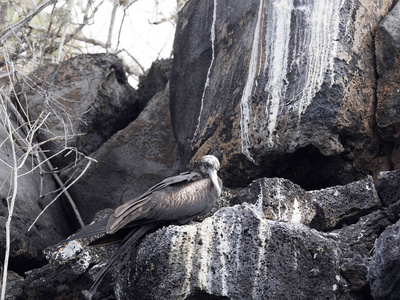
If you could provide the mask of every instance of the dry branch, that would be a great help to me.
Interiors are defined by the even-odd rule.
[[[31,21],[33,17],[34,17],[38,14],[45,8],[50,5],[56,2],[56,0],[48,0],[37,8],[36,10],[30,13],[24,18],[18,22],[12,25],[11,25],[0,32],[0,46],[2,46],[6,40],[12,36],[15,36],[16,34],[23,26]]]

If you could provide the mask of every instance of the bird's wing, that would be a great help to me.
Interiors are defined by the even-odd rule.
[[[175,176],[167,178],[152,187],[146,192],[138,197],[125,203],[117,208],[111,216],[106,227],[107,233],[111,234],[114,233],[125,226],[129,223],[145,219],[149,219],[149,214],[155,206],[154,196],[156,193],[159,199],[161,194],[171,190],[172,186],[176,187],[184,183],[197,181],[202,178],[201,174],[197,172],[186,172]]]
[[[200,179],[201,175],[196,172],[186,172],[178,175],[167,178],[152,187],[147,191],[134,199],[127,202],[119,207],[115,210],[114,214],[118,215],[123,212],[127,212],[129,210],[143,211],[144,213],[152,206],[149,202],[147,197],[153,193],[164,189],[169,186],[184,182],[195,181]],[[99,221],[89,225],[83,228],[79,231],[68,238],[67,241],[70,241],[95,235],[100,234],[107,233],[106,225],[109,221],[110,216],[107,217]],[[123,226],[119,226],[114,232],[124,227],[127,223]]]
[[[166,186],[162,189],[156,190],[142,199],[124,204],[117,209],[113,215],[111,215],[107,225],[107,232],[112,234],[130,223],[142,220],[162,221],[163,220],[175,220],[181,223],[187,222],[196,216],[207,213],[213,206],[218,197],[216,192],[210,179],[203,179],[186,183],[181,182]]]

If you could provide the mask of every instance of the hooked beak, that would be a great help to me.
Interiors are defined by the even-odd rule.
[[[217,171],[214,169],[208,169],[208,173],[211,180],[217,192],[218,197],[220,197],[221,193],[221,187],[220,187],[218,182]]]

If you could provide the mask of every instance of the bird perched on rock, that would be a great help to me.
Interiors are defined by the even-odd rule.
[[[175,222],[182,224],[189,222],[197,216],[207,214],[212,208],[221,194],[222,182],[217,173],[220,167],[220,163],[216,157],[212,155],[204,155],[200,161],[199,168],[193,171],[189,171],[166,179],[152,187],[143,194],[136,198],[127,202],[115,209],[114,213],[100,221],[85,227],[66,240],[69,241],[104,233],[106,234],[89,245],[105,245],[120,242],[120,246],[113,254],[106,264],[97,274],[88,296],[94,295],[99,284],[106,272],[118,256],[148,232],[155,229]]]

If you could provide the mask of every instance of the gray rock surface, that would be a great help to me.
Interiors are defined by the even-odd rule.
[[[128,83],[122,64],[114,54],[88,54],[75,57],[58,65],[50,65],[37,70],[28,76],[29,81],[22,86],[22,92],[26,95],[26,99],[20,103],[29,103],[28,107],[24,107],[25,111],[29,111],[31,118],[35,119],[42,113],[51,113],[48,118],[46,130],[41,130],[39,137],[42,141],[59,137],[43,146],[50,151],[50,155],[57,154],[66,144],[77,149],[87,155],[91,154],[103,143],[116,132],[124,127],[136,118],[146,103],[141,103],[136,92]],[[52,161],[55,166],[61,168],[76,160],[75,154],[65,157],[66,151],[61,155],[55,157]]]
[[[245,202],[254,204],[258,201],[262,200],[264,213],[266,218],[271,220],[283,222],[296,223],[301,223],[308,226],[315,215],[315,209],[312,198],[308,193],[299,186],[286,179],[278,178],[263,178],[253,181],[248,187],[243,189],[229,201],[233,204],[238,204]]]
[[[22,274],[23,272],[42,265],[46,263],[45,257],[42,253],[43,248],[53,244],[66,237],[71,230],[61,201],[58,201],[47,210],[38,221],[31,231],[27,231],[29,227],[47,204],[54,198],[54,194],[42,197],[48,193],[57,189],[53,179],[49,174],[41,176],[38,169],[31,171],[36,165],[36,161],[33,157],[29,157],[27,162],[19,171],[18,185],[13,216],[11,223],[11,234],[10,263],[11,269]],[[8,140],[8,135],[4,126],[0,122],[0,138],[1,142],[0,153],[0,228],[0,245],[5,245],[6,238],[5,233],[5,223],[8,217],[8,205],[12,191],[10,189],[11,169],[4,164],[12,165],[13,157],[11,146]],[[17,158],[21,157],[22,153],[25,154],[22,148],[16,143]],[[5,253],[5,247],[0,247],[0,255],[2,261]]]
[[[135,296],[139,299],[205,299],[213,297],[220,299],[327,299],[348,299],[346,283],[339,273],[339,260],[341,252],[335,241],[316,231],[299,224],[277,222],[266,219],[260,202],[257,204],[244,204],[219,210],[216,214],[200,223],[184,226],[172,226],[159,230],[145,238],[136,253],[130,255],[114,269],[114,292],[124,299],[131,299]],[[136,261],[135,267],[130,266],[126,261]]]
[[[280,2],[276,0],[266,1],[191,1],[181,10],[174,46],[175,51],[171,75],[171,110],[173,127],[184,163],[197,159],[209,151],[224,153],[223,175],[236,185],[241,184],[240,175],[249,177],[274,176],[289,178],[299,183],[306,178],[315,180],[315,187],[327,180],[343,184],[359,179],[359,172],[376,174],[390,165],[386,156],[379,153],[379,139],[374,128],[376,75],[373,37],[377,26],[392,6],[393,1],[299,1]],[[313,176],[319,166],[333,160],[326,157],[335,157],[341,171],[332,173],[329,168],[318,170],[320,176]],[[297,151],[303,151],[304,166],[313,163],[313,168],[302,168],[303,173],[293,165],[298,164]]]
[[[385,230],[376,241],[375,253],[371,261],[368,275],[371,285],[371,293],[375,300],[390,300],[399,299],[400,291],[400,220],[396,224],[389,226]]]
[[[92,164],[83,176],[69,191],[75,200],[85,222],[89,223],[99,210],[107,208],[114,208],[144,192],[153,185],[167,177],[178,173],[179,163],[179,158],[175,141],[171,128],[169,109],[169,91],[168,87],[163,91],[158,93],[151,99],[146,107],[136,119],[126,127],[118,132],[109,139],[96,151],[90,156],[99,162]],[[63,179],[67,180],[77,169],[81,171],[86,165],[87,161],[82,161],[76,166],[61,173]]]
[[[400,6],[398,3],[385,17],[377,29],[376,38],[376,43],[377,71],[379,75],[377,90],[378,102],[376,115],[377,123],[382,134],[385,139],[390,140],[396,139],[398,135],[400,123],[400,104],[398,100],[400,93],[400,73],[399,69],[400,59]]]
[[[355,223],[362,215],[365,215],[375,210],[381,206],[381,203],[379,199],[371,176],[368,176],[368,178],[357,182],[350,183],[344,186],[337,186],[310,192],[309,193],[312,197],[317,210],[317,215],[312,222],[311,226],[319,230],[331,230],[339,227],[345,224]]]

